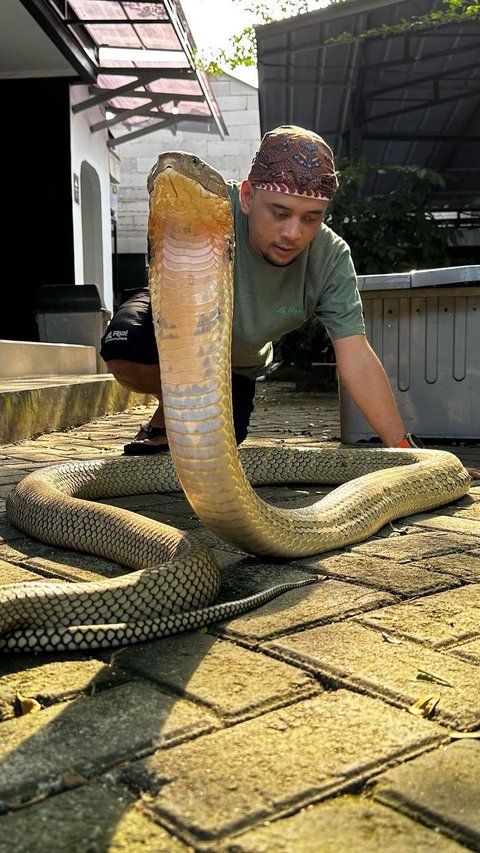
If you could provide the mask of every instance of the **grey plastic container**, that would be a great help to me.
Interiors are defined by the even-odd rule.
[[[480,265],[467,266],[414,271],[410,273],[359,277],[359,287],[363,300],[367,337],[385,369],[407,430],[425,439],[480,439]],[[344,389],[340,387],[341,441],[348,444],[375,439],[375,434]]]

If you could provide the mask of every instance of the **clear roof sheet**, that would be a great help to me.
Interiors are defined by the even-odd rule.
[[[73,107],[77,112],[102,103],[106,111],[106,120],[92,126],[93,131],[108,127],[112,131],[112,148],[124,141],[162,127],[171,126],[187,119],[192,126],[223,135],[227,132],[206,74],[195,68],[193,57],[195,45],[179,0],[152,2],[145,0],[44,0],[56,17],[59,27],[66,28],[70,39],[95,62],[96,78],[91,84],[91,97]]]

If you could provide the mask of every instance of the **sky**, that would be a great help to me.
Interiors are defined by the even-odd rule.
[[[239,33],[252,22],[252,15],[246,12],[236,3],[231,0],[181,0],[183,9],[198,49],[226,47],[232,36]],[[252,68],[239,68],[234,71],[226,69],[227,73],[238,77],[251,85],[258,86],[258,79],[256,69]]]

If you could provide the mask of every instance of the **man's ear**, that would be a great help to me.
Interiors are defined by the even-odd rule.
[[[250,182],[245,180],[241,183],[239,195],[240,206],[243,213],[248,215],[250,211],[252,203],[253,197],[253,188]]]

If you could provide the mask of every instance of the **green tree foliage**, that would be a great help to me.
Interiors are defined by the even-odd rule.
[[[232,45],[213,54],[209,51],[197,52],[195,58],[197,65],[212,74],[217,74],[224,70],[234,69],[240,66],[256,66],[256,52],[255,27],[323,8],[325,4],[320,0],[265,0],[261,3],[250,0],[234,0],[250,14],[253,22],[232,38]],[[417,32],[426,29],[437,28],[447,24],[464,22],[480,18],[480,0],[443,0],[444,9],[402,20],[394,25],[385,24],[373,29],[356,34],[346,31],[333,39],[327,40],[324,44],[331,44],[339,42],[360,41],[373,37],[389,36],[410,31]],[[331,5],[346,4],[352,0],[331,0]]]
[[[262,3],[249,0],[234,0],[238,5],[243,7],[244,11],[250,13],[253,22],[232,38],[231,46],[213,53],[209,50],[197,51],[195,55],[197,66],[213,75],[218,74],[225,70],[233,70],[240,66],[252,67],[257,65],[255,27],[275,21],[295,16],[321,7],[321,0],[266,0]]]
[[[329,206],[325,222],[349,244],[357,272],[362,275],[381,274],[439,267],[449,265],[448,246],[452,236],[429,211],[429,198],[433,190],[444,185],[443,178],[433,171],[419,167],[368,166],[364,161],[353,163],[346,161],[337,163],[340,187]],[[328,342],[328,336],[322,323],[314,317],[301,328],[286,335],[276,345],[274,358],[308,371],[312,361],[323,361],[321,351]],[[363,187],[371,170],[382,173],[393,171],[400,174],[400,185],[392,192],[380,195],[363,195]]]
[[[432,191],[444,186],[443,178],[437,173],[423,167],[369,166],[363,160],[356,164],[346,161],[337,163],[339,174],[339,188],[327,212],[326,223],[349,244],[357,271],[363,275],[399,272],[447,265],[449,234],[429,210],[429,201]],[[379,195],[366,195],[363,190],[367,177],[373,172],[381,173],[394,172],[401,179],[394,192]]]
[[[408,19],[401,19],[397,24],[384,24],[355,35],[347,31],[331,39],[325,41],[326,45],[334,44],[342,42],[361,41],[374,37],[383,37],[410,32],[419,32],[434,29],[446,24],[461,23],[480,18],[480,0],[473,0],[473,2],[465,2],[465,0],[443,0],[445,8],[442,10],[430,12],[424,15],[415,16]],[[340,2],[347,2],[350,0],[340,0]]]

